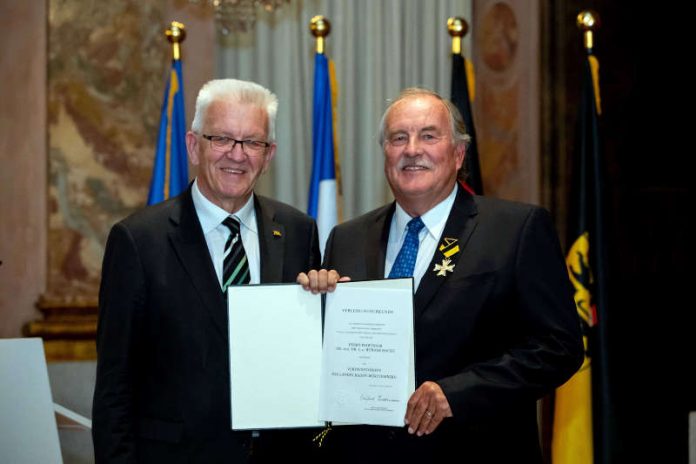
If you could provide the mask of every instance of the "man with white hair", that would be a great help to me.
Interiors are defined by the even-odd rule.
[[[189,158],[199,173],[187,190],[175,198],[140,211],[116,224],[110,232],[105,252],[99,300],[98,362],[93,411],[93,434],[96,462],[165,462],[238,463],[266,461],[270,445],[266,434],[231,431],[226,290],[229,285],[295,281],[297,273],[318,267],[320,261],[316,224],[310,217],[285,204],[254,194],[254,185],[267,169],[276,151],[275,136],[276,96],[258,84],[230,79],[208,81],[199,92],[192,128],[186,135]]]

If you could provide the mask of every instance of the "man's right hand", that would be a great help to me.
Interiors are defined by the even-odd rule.
[[[332,270],[321,269],[319,270],[312,270],[307,273],[299,273],[296,280],[298,284],[302,285],[303,289],[310,291],[314,294],[332,292],[335,290],[337,282],[345,282],[350,281],[350,277],[346,276],[341,277],[336,270]]]

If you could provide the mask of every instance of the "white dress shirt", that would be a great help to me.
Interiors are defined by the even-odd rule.
[[[200,222],[220,286],[222,287],[222,274],[225,244],[231,233],[228,227],[222,224],[223,220],[231,214],[214,204],[203,195],[198,187],[196,178],[192,187],[192,196],[195,209]],[[254,197],[253,193],[241,209],[231,215],[240,222],[241,239],[248,261],[250,272],[250,284],[260,284],[260,258],[258,230],[254,205]]]
[[[418,287],[421,280],[428,268],[439,242],[456,197],[457,186],[456,183],[449,196],[421,216],[424,226],[419,233],[419,247],[414,270],[414,292]],[[387,278],[405,239],[408,222],[413,219],[397,202],[395,212],[392,218],[386,252],[385,262],[384,277]]]

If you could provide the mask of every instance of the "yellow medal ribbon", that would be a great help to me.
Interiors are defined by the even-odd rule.
[[[316,443],[318,447],[321,447],[325,438],[332,429],[331,425],[332,424],[328,423],[327,424],[323,430],[318,434],[314,437],[312,441]]]

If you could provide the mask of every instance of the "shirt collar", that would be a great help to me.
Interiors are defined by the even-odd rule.
[[[457,186],[456,182],[451,193],[443,200],[420,217],[423,222],[427,233],[431,235],[434,240],[438,240],[441,234],[450,212],[457,194]],[[412,218],[397,202],[395,212],[396,230],[400,233],[399,238],[405,233],[407,224]]]
[[[227,211],[212,202],[203,195],[198,186],[196,177],[192,187],[192,197],[195,209],[199,219],[204,235],[208,233],[220,225],[224,219],[230,215]],[[255,233],[257,232],[257,227],[255,219],[254,200],[254,195],[253,193],[243,207],[232,215],[239,220],[241,224]]]

